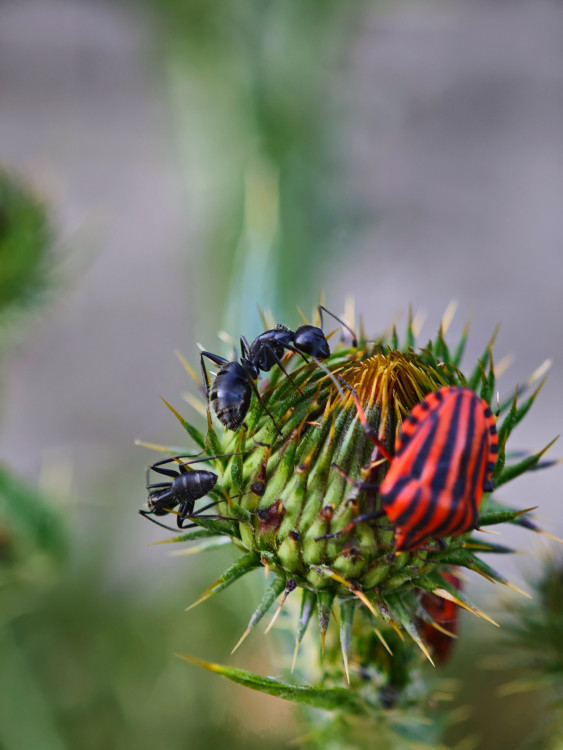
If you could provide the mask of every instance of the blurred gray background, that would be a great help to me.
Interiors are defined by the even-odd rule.
[[[179,349],[195,367],[198,340],[214,352],[227,352],[211,332],[225,326],[230,298],[202,265],[202,204],[224,194],[223,173],[214,181],[203,163],[186,156],[186,126],[205,130],[195,68],[186,70],[186,88],[178,95],[178,64],[148,9],[134,4],[61,0],[4,0],[0,5],[0,163],[25,175],[51,201],[60,239],[59,290],[39,320],[31,322],[12,346],[11,359],[2,373],[4,391],[0,457],[24,476],[41,484],[70,518],[78,547],[102,549],[114,585],[156,589],[191,569],[146,544],[161,534],[135,514],[145,499],[143,470],[154,454],[133,445],[135,438],[173,444],[185,442],[180,427],[159,400],[162,395],[188,416],[194,416],[180,394],[194,389],[173,351]],[[409,304],[428,313],[419,343],[433,334],[448,303],[455,298],[460,305],[449,336],[455,342],[467,317],[473,318],[466,363],[480,354],[497,323],[501,323],[495,353],[514,355],[514,363],[500,381],[501,397],[548,358],[554,359],[550,377],[530,416],[514,437],[513,448],[538,450],[563,429],[563,362],[561,358],[563,203],[563,4],[558,0],[434,0],[427,2],[361,3],[349,24],[347,44],[331,74],[329,100],[339,117],[337,201],[343,205],[361,198],[362,216],[330,232],[325,263],[321,252],[305,275],[308,298],[292,300],[308,311],[324,288],[328,307],[340,313],[351,294],[374,336],[395,319],[404,327]],[[502,497],[517,507],[540,505],[539,521],[562,537],[561,467],[518,480]],[[501,540],[546,551],[546,544],[508,529]],[[234,139],[213,143],[216,162],[231,160],[238,146]],[[259,285],[244,299],[251,312],[268,289]],[[273,313],[292,326],[299,318],[275,308]],[[222,570],[213,561],[202,580]],[[532,563],[520,557],[515,576]]]
[[[193,202],[198,196],[193,176],[183,172],[166,68],[159,58],[149,16],[134,8],[99,2],[21,0],[0,5],[0,161],[26,174],[52,201],[60,231],[65,292],[17,346],[5,377],[5,398],[0,453],[6,461],[33,479],[56,461],[73,467],[72,484],[64,489],[76,513],[84,503],[99,502],[99,484],[125,463],[138,465],[138,486],[124,487],[120,510],[131,515],[143,498],[142,467],[150,454],[133,446],[134,437],[178,442],[183,435],[158,398],[162,395],[178,406],[180,394],[191,387],[173,351],[179,348],[195,366],[201,317],[219,319],[225,300],[206,288],[209,311],[194,308],[192,288],[198,286],[198,269],[191,266],[186,286],[186,259],[194,248]],[[351,294],[374,335],[411,305],[428,313],[421,337],[431,335],[451,298],[460,302],[451,340],[469,315],[473,321],[467,361],[480,352],[498,321],[497,358],[510,352],[516,360],[500,385],[520,382],[547,357],[555,359],[551,375],[533,413],[518,436],[519,448],[537,448],[561,430],[563,383],[561,362],[563,185],[563,6],[556,0],[492,2],[457,1],[366,6],[335,86],[346,86],[342,98],[349,114],[343,139],[348,183],[370,209],[372,220],[360,235],[344,231],[334,259],[310,278],[313,299],[324,288],[328,306],[340,312]],[[510,487],[514,503],[541,504],[551,526],[563,532],[556,470]],[[128,555],[154,531],[131,516]],[[204,342],[217,352],[223,345],[215,339]]]

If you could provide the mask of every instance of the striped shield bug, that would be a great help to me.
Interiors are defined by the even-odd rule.
[[[397,551],[408,551],[420,547],[426,539],[463,534],[476,526],[483,492],[493,490],[491,481],[498,450],[498,439],[495,419],[488,404],[469,389],[446,386],[426,396],[424,400],[414,407],[409,417],[404,421],[395,446],[395,455],[380,488],[382,508],[395,527],[395,542]]]
[[[421,623],[421,630],[425,643],[431,648],[435,663],[443,664],[448,660],[454,645],[458,630],[458,623],[459,607],[454,602],[442,598],[431,592],[427,591],[421,595],[420,604],[426,616]],[[461,589],[461,581],[454,573],[447,571],[440,575],[457,589]]]
[[[349,385],[344,384],[353,394],[357,412],[367,436],[390,462],[389,470],[379,488],[382,509],[394,525],[396,551],[411,551],[419,548],[429,539],[460,535],[476,527],[478,512],[483,493],[494,489],[491,480],[498,452],[498,438],[495,419],[488,404],[467,388],[447,386],[429,394],[413,408],[409,417],[405,419],[396,441],[394,457],[390,455],[368,422],[356,392]],[[382,512],[363,515],[359,520],[378,517]]]

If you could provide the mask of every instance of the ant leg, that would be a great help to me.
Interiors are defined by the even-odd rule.
[[[318,308],[321,324],[321,330],[323,327],[323,319],[322,312],[323,310],[334,319],[340,323],[342,327],[343,327],[351,334],[352,338],[352,344],[353,348],[357,348],[358,344],[356,335],[352,328],[349,326],[342,320],[322,305],[319,305]]]
[[[156,520],[150,515],[151,511],[139,510],[138,513],[148,520],[155,524],[172,532],[176,532],[176,529],[168,526]]]
[[[244,365],[243,364],[243,368],[248,377],[248,379],[261,406],[267,412],[270,417],[279,436],[283,435],[275,420],[272,414],[268,408],[264,403],[261,397],[258,389],[256,384]]]
[[[312,355],[310,355],[312,359],[316,366],[328,375],[333,382],[336,387],[338,392],[341,399],[344,399],[344,394],[340,386],[336,377],[325,365]]]
[[[285,368],[281,361],[273,349],[273,348],[266,344],[265,343],[265,347],[267,347],[277,364],[280,369],[298,391],[302,395],[304,395],[302,390],[296,383],[292,377]]]
[[[213,455],[209,456],[203,456],[202,458],[198,458],[194,460],[183,462],[180,467],[193,464],[194,463],[204,462],[222,458],[230,457],[238,455],[242,455],[252,451],[252,449],[246,449],[246,450],[235,452],[230,453]],[[178,455],[168,460],[175,460],[184,457],[183,455]],[[198,456],[201,454],[197,454]]]
[[[386,447],[379,438],[376,430],[369,424],[358,395],[355,389],[350,385],[340,376],[336,376],[341,383],[345,387],[351,392],[354,400],[357,414],[366,435],[370,440],[380,451],[385,458],[390,462],[392,461],[392,457]]]
[[[303,352],[302,352],[294,346],[288,343],[287,343],[283,345],[285,348],[294,353],[299,355],[304,361],[308,365],[309,361]]]
[[[250,346],[247,340],[244,336],[241,336],[240,339],[241,354],[241,358],[243,357],[249,359],[250,350]]]
[[[224,358],[207,351],[202,351],[200,355],[200,361],[203,377],[206,396],[208,397],[209,391],[211,386],[210,385],[209,375],[208,375],[203,358],[206,357],[212,361],[215,364],[221,367],[226,364],[228,364],[228,360]]]
[[[157,483],[147,484],[146,487],[147,490],[154,489],[158,489],[169,488],[171,487],[171,483],[167,482],[168,483]]]
[[[200,509],[195,513],[193,513],[194,508],[194,504],[192,500],[188,500],[183,504],[177,519],[178,527],[180,528],[184,528],[182,524],[185,519],[190,518],[194,518],[198,516],[210,508],[215,506],[223,501],[215,501],[207,505]]]
[[[177,471],[171,469],[167,469],[163,468],[157,463],[149,468],[156,473],[176,479],[179,475]]]

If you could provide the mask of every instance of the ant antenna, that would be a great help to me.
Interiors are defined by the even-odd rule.
[[[352,337],[352,344],[353,348],[357,348],[358,344],[356,335],[352,328],[341,319],[322,305],[319,305],[318,308],[321,324],[321,328],[323,328],[323,318],[322,311],[326,312],[329,315],[338,322],[340,323],[340,325],[348,331]]]

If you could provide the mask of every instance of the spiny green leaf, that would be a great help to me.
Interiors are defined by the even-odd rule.
[[[346,677],[349,685],[350,684],[348,656],[352,637],[353,623],[356,605],[355,601],[351,599],[342,602],[340,606],[341,623],[340,628],[340,638],[341,648],[345,669]]]
[[[386,598],[392,616],[399,622],[402,627],[419,647],[429,661],[434,665],[434,663],[426,646],[423,642],[414,623],[411,615],[406,608],[399,595],[391,595]]]
[[[0,169],[0,317],[5,324],[11,312],[28,308],[42,301],[52,280],[54,234],[45,203],[17,178]]]
[[[205,551],[214,550],[226,545],[231,544],[231,539],[225,535],[216,539],[201,542],[199,545],[194,545],[181,549],[176,549],[171,552],[171,555],[176,556],[186,556],[198,554]]]
[[[537,453],[530,456],[517,464],[506,467],[496,481],[496,486],[499,487],[508,482],[532,469],[538,463],[540,459],[545,453],[555,442],[559,436],[558,436],[541,450]]]
[[[482,379],[488,362],[489,353],[487,349],[484,355],[483,359],[478,360],[477,364],[471,374],[468,380],[468,387],[472,390],[476,391],[478,386]]]
[[[206,443],[204,436],[183,417],[167,400],[161,397],[161,399],[179,421],[182,426],[194,441],[200,448],[205,449]]]
[[[481,398],[490,404],[494,395],[495,379],[493,356],[492,349],[489,354],[489,375],[487,376],[485,372],[482,373],[482,380],[480,394]]]
[[[443,335],[442,327],[440,326],[437,336],[437,354],[444,364],[449,364],[451,360],[451,356]]]
[[[415,347],[415,339],[413,327],[413,315],[412,308],[413,307],[409,306],[409,310],[407,326],[404,350],[407,351]]]
[[[214,427],[210,409],[208,409],[207,418],[207,433],[205,439],[205,444],[212,455],[219,455],[223,452],[223,446],[216,433]]]
[[[153,542],[151,546],[173,543],[184,542],[201,539],[223,536],[223,534],[219,532],[207,529],[198,529],[172,538],[156,541],[158,542]]]
[[[279,595],[284,591],[286,584],[285,579],[275,576],[263,596],[258,606],[252,615],[246,629],[241,637],[230,653],[234,653],[246,638],[252,629],[261,621]]]
[[[312,707],[328,710],[336,710],[353,714],[361,714],[366,712],[366,706],[356,693],[344,688],[318,688],[301,685],[295,685],[237,668],[207,662],[190,656],[178,654],[179,658],[225,677],[230,680],[249,688],[280,698]]]
[[[292,670],[294,669],[299,648],[311,619],[316,605],[316,596],[314,591],[304,588],[302,595],[301,607],[296,636],[296,642],[293,659]]]
[[[53,555],[54,559],[62,560],[66,554],[67,543],[63,520],[48,503],[46,499],[34,488],[16,477],[7,469],[0,465],[0,517],[4,519],[9,528],[13,526],[16,533],[20,531],[31,539],[37,547]]]
[[[515,521],[519,517],[524,514],[530,512],[533,508],[521,510],[508,510],[489,512],[484,514],[479,517],[478,524],[479,527]]]
[[[207,599],[211,596],[226,588],[247,573],[261,565],[259,558],[256,553],[249,553],[241,558],[232,565],[210,586],[206,589],[201,597],[194,603],[187,608],[187,610],[191,609]]]
[[[332,607],[335,595],[334,591],[330,589],[318,591],[317,594],[317,601],[319,624],[324,648],[324,638],[329,624]]]
[[[470,537],[464,544],[464,548],[477,553],[488,553],[511,554],[515,553],[515,549],[502,545],[484,541],[475,537]]]
[[[452,359],[452,363],[455,367],[459,367],[463,356],[468,336],[469,330],[469,320],[465,325],[460,339],[454,352]]]
[[[440,597],[450,600],[479,617],[498,627],[498,623],[491,618],[474,605],[462,591],[455,588],[448,580],[444,578],[437,571],[428,575],[428,577],[432,582],[429,588],[426,582],[416,583],[419,587],[429,591]]]
[[[499,452],[493,476],[494,482],[502,474],[505,463],[505,448],[507,440],[515,427],[521,422],[528,412],[540,391],[546,381],[545,377],[540,383],[532,395],[518,408],[517,404],[519,392],[517,388],[511,403],[510,410],[503,421],[498,431],[499,445]]]

